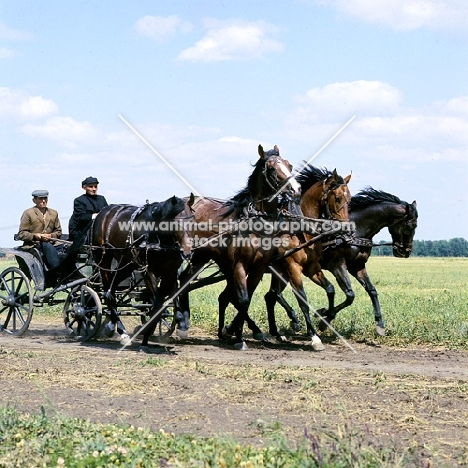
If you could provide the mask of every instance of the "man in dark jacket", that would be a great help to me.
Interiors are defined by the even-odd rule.
[[[82,181],[82,187],[85,191],[85,193],[74,200],[74,208],[73,213],[69,221],[69,240],[73,240],[88,230],[91,226],[91,222],[104,207],[109,206],[104,196],[100,195],[97,195],[97,191],[99,182],[97,178],[91,176]]]

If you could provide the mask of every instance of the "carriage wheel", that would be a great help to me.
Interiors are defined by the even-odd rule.
[[[0,274],[0,331],[16,336],[20,336],[24,334],[28,328],[33,315],[33,295],[30,281],[24,273],[19,269],[15,267],[9,267]]]
[[[71,336],[81,341],[86,341],[94,337],[99,330],[101,324],[102,314],[102,305],[98,295],[93,289],[85,285],[81,285],[74,288],[69,294],[65,302],[63,310],[63,316],[65,325]]]
[[[174,314],[170,312],[169,308],[167,308],[161,313],[161,317],[157,324],[154,332],[152,336],[153,340],[160,343],[165,343],[168,339],[173,333],[176,327],[176,322],[174,316]],[[141,319],[142,325],[135,327],[134,332],[135,335],[141,335],[140,331],[143,326],[149,321],[149,315],[141,315]]]

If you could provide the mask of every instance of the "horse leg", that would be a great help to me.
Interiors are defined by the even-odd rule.
[[[328,303],[328,309],[322,308],[317,310],[317,312],[320,316],[325,318],[329,323],[335,317],[334,302],[335,294],[335,290],[333,285],[324,275],[322,270],[321,270],[311,277],[312,281],[324,289],[327,295]],[[320,319],[319,329],[326,324]]]
[[[149,319],[140,333],[142,333],[143,337],[140,347],[140,352],[148,352],[149,348],[148,340],[154,334],[158,321],[161,317],[163,300],[162,302],[159,290],[157,286],[157,279],[151,271],[147,270],[145,274],[145,283],[150,293],[152,306],[149,315]]]
[[[293,331],[296,332],[300,331],[300,325],[299,320],[295,311],[289,304],[284,297],[281,292],[277,292],[276,299],[278,303],[279,304],[284,308],[290,320],[290,325]]]
[[[235,308],[239,311],[239,308],[236,297],[232,294],[227,286],[218,297],[219,309],[218,336],[220,340],[232,339],[232,335],[229,334],[228,329],[225,325],[225,312],[229,303],[232,303]],[[254,320],[247,313],[245,319],[247,325],[252,332],[252,338],[258,341],[263,341],[264,337],[263,333]]]
[[[235,342],[234,347],[239,350],[246,350],[247,348],[242,335],[244,322],[248,319],[248,309],[250,304],[251,298],[263,275],[265,270],[264,266],[249,272],[248,279],[244,266],[239,262],[234,269],[234,274],[232,280],[232,301],[238,311],[231,324],[224,328],[226,333],[231,335],[235,334]],[[230,287],[229,281],[227,286]]]
[[[351,273],[365,289],[369,296],[373,305],[375,322],[376,322],[375,329],[377,335],[381,336],[385,336],[385,328],[382,317],[380,305],[377,292],[370,279],[365,268]]]
[[[272,276],[270,285],[270,289],[264,297],[267,309],[268,320],[269,326],[269,331],[270,335],[275,337],[279,341],[286,341],[286,337],[280,334],[277,328],[276,320],[275,315],[275,307],[277,300],[277,298],[285,288],[286,284],[278,278],[276,273],[272,273]]]
[[[115,295],[115,288],[119,281],[119,272],[116,272],[111,276],[112,271],[110,270],[112,259],[114,257],[104,256],[101,261],[100,267],[102,268],[101,273],[102,283],[104,292],[103,297],[109,312],[109,322],[104,326],[103,331],[106,336],[109,337],[113,336],[116,329],[121,337],[119,342],[123,345],[129,344],[130,337],[119,317],[117,309],[117,303]]]
[[[302,311],[306,322],[307,328],[307,335],[311,337],[313,351],[322,351],[325,349],[313,326],[309,313],[309,306],[305,292],[303,286],[302,277],[300,269],[296,264],[292,264],[289,272],[290,282],[295,292],[298,302],[298,304]]]

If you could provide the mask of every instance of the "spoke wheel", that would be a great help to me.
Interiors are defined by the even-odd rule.
[[[33,315],[33,295],[30,281],[24,273],[19,269],[15,267],[9,267],[0,274],[0,331],[16,336],[22,336],[27,330]]]
[[[63,310],[63,315],[65,326],[71,336],[80,341],[86,341],[94,337],[98,332],[101,324],[102,316],[102,305],[98,295],[94,290],[87,286],[82,285],[74,288],[69,294],[65,302]]]
[[[153,334],[154,339],[158,342],[165,342],[173,333],[176,327],[176,323],[174,315],[169,308],[162,311],[160,320],[158,322],[155,330]]]
[[[176,327],[176,322],[174,316],[168,307],[161,313],[161,317],[158,321],[154,332],[150,339],[159,343],[165,343],[170,337],[173,333]],[[149,315],[142,315],[141,318],[142,325],[134,328],[134,334],[143,335],[140,331],[143,326],[149,321]]]

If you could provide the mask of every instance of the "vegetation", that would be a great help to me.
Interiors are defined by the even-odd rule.
[[[375,341],[383,345],[398,346],[412,344],[427,344],[455,349],[468,349],[468,258],[432,258],[412,257],[405,259],[382,257],[371,257],[367,265],[368,273],[378,293],[387,334],[387,337],[376,337],[374,331],[374,320],[372,304],[369,297],[361,285],[352,277],[352,285],[355,295],[354,304],[338,313],[333,325],[343,338],[360,341]],[[224,286],[215,285],[195,291],[191,296],[192,316],[192,323],[208,330],[215,335],[217,331],[217,298]],[[249,313],[263,331],[268,331],[268,326],[263,297],[269,287],[270,277],[266,274],[255,295]],[[309,304],[315,309],[327,306],[326,296],[323,290],[305,279],[304,283]],[[289,334],[289,320],[285,312],[277,304],[276,313],[278,327]],[[297,312],[305,331],[305,325],[296,299],[289,287],[285,291],[284,296]],[[337,303],[343,302],[345,296],[330,273],[325,271],[327,277],[334,283]],[[325,341],[337,339],[329,330],[324,337]],[[235,309],[229,305],[227,321],[233,316]]]
[[[395,450],[391,441],[384,447],[374,442],[368,434],[359,434],[349,426],[341,427],[334,433],[316,434],[305,432],[302,444],[293,448],[289,447],[278,427],[265,427],[266,436],[270,435],[270,443],[263,447],[243,446],[232,440],[220,438],[201,438],[188,435],[175,436],[162,430],[156,433],[146,429],[131,426],[94,424],[86,421],[58,416],[49,418],[43,409],[41,414],[23,415],[10,408],[0,407],[0,467],[12,466],[85,468],[100,467],[217,467],[224,468],[247,467],[295,467],[375,467],[419,465],[418,455]]]
[[[434,241],[428,240],[413,240],[413,247],[412,256],[429,257],[468,257],[468,241],[463,238],[455,238],[448,240],[438,240]],[[372,255],[381,256],[393,256],[392,247],[386,244],[386,241],[381,241],[379,246],[373,247],[372,251]]]
[[[222,438],[200,438],[189,435],[175,435],[161,431],[156,433],[130,426],[93,424],[88,421],[66,418],[58,414],[50,416],[44,410],[39,414],[21,414],[10,408],[0,407],[0,467],[21,466],[108,467],[112,466],[145,467],[161,466],[172,467],[367,467],[428,466],[422,456],[410,448],[397,447],[390,436],[383,446],[374,440],[371,435],[350,425],[342,425],[331,431],[305,432],[301,442],[291,447],[284,438],[281,427],[274,425],[262,427],[267,441],[262,447],[240,445],[235,441]],[[387,337],[375,337],[371,302],[362,287],[353,279],[353,285],[356,295],[353,305],[339,313],[333,325],[339,334],[348,340],[375,342],[392,346],[426,344],[454,349],[468,349],[468,258],[431,258],[411,257],[407,259],[372,257],[368,263],[369,274],[378,291],[387,332]],[[217,294],[225,287],[222,283],[195,291],[191,296],[192,306],[192,325],[202,328],[215,336],[217,328]],[[265,276],[252,303],[251,315],[266,332],[267,327],[263,297],[269,286],[269,277]],[[308,302],[318,308],[326,305],[325,292],[305,280]],[[52,320],[61,322],[61,305],[39,307],[35,313],[48,316]],[[278,324],[286,331],[289,326],[288,317],[277,307]],[[288,287],[284,296],[298,310],[294,296]],[[161,365],[159,358],[149,357],[146,365]],[[326,332],[324,341],[338,339],[332,332]],[[335,284],[338,302],[342,301],[344,296]],[[226,317],[232,317],[234,310],[231,306]],[[203,372],[203,365],[199,364],[198,371]],[[272,376],[265,375],[265,381]]]

